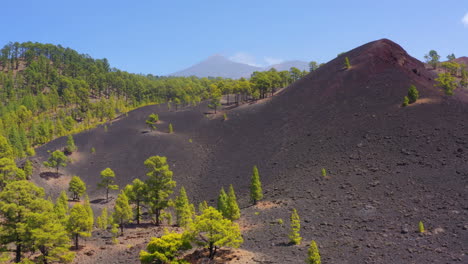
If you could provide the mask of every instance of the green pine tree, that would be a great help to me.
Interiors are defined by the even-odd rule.
[[[69,135],[67,138],[67,144],[65,148],[65,152],[68,154],[70,154],[77,150],[77,147],[76,146],[72,135]]]
[[[228,218],[229,218],[229,212],[228,201],[228,197],[224,189],[224,187],[222,187],[219,194],[217,202],[217,210],[222,213],[223,217]]]
[[[228,195],[227,203],[228,207],[228,215],[230,216],[227,218],[233,221],[236,220],[240,218],[240,211],[239,207],[237,203],[237,200],[232,183],[229,188]]]
[[[101,215],[97,217],[96,223],[97,221],[97,227],[102,230],[104,231],[107,230],[108,227],[110,223],[110,218],[109,220],[108,212],[107,208],[103,208],[101,212]]]
[[[146,160],[144,164],[148,170],[147,174],[148,178],[145,183],[146,183],[148,187],[148,191],[145,200],[145,202],[149,209],[151,214],[155,215],[155,224],[158,225],[160,224],[161,211],[169,206],[169,196],[173,193],[173,189],[176,186],[176,182],[172,179],[173,173],[169,168],[166,157],[156,156],[152,156]]]
[[[310,246],[308,250],[308,254],[307,263],[310,264],[321,264],[321,257],[316,243],[313,239],[310,244]]]
[[[65,191],[62,191],[56,201],[54,207],[54,211],[55,213],[59,218],[64,226],[65,226],[68,220],[69,208],[68,197]]]
[[[253,168],[253,173],[251,178],[250,193],[250,198],[254,205],[263,198],[263,195],[261,183],[259,173],[256,165]]]
[[[56,169],[56,173],[59,174],[59,168],[62,167],[66,167],[67,165],[68,159],[62,151],[58,150],[52,152],[48,160],[49,161],[43,162],[44,166],[51,168],[55,168]]]
[[[116,200],[114,208],[114,212],[113,217],[119,224],[121,232],[121,235],[123,235],[124,225],[130,221],[132,219],[133,215],[132,209],[130,205],[129,204],[128,199],[124,191],[121,191]]]
[[[408,91],[408,96],[407,96],[409,100],[409,102],[407,103],[411,104],[415,102],[416,102],[419,97],[419,93],[417,89],[416,90],[416,86],[412,85],[411,85]]]
[[[209,207],[207,202],[206,201],[205,199],[204,201],[199,203],[198,209],[198,213],[201,214],[205,209],[209,209],[207,208]]]
[[[89,215],[87,209],[81,203],[76,203],[71,209],[68,223],[67,228],[68,231],[74,239],[75,249],[79,249],[79,237],[91,237],[92,225],[90,229],[89,222]]]
[[[350,69],[351,67],[350,61],[348,57],[345,57],[345,67],[346,69]]]
[[[106,200],[108,203],[109,199],[109,190],[116,190],[118,189],[118,185],[114,184],[114,182],[115,174],[113,170],[109,168],[104,169],[106,170],[101,171],[101,181],[102,182],[98,183],[98,188],[104,188],[106,191]]]
[[[183,227],[188,227],[192,222],[194,214],[194,208],[193,204],[190,203],[188,198],[184,187],[181,187],[179,196],[176,198],[175,203],[176,222],[178,226]]]
[[[127,185],[124,190],[129,200],[129,202],[135,204],[135,218],[137,222],[138,226],[140,224],[141,212],[141,204],[145,201],[147,192],[147,187],[146,183],[138,179],[135,179],[132,183],[131,185]]]
[[[301,242],[302,238],[300,235],[300,219],[296,209],[293,209],[293,211],[290,218],[290,229],[289,238],[291,243],[294,244],[299,245]]]
[[[223,217],[221,212],[210,206],[207,210],[206,208],[201,215],[195,217],[195,219],[191,229],[192,236],[197,244],[208,248],[209,252],[209,258],[213,259],[216,253],[219,248],[225,246],[234,248],[238,248],[243,242],[242,236],[238,224],[234,223],[230,220]]]
[[[81,196],[86,193],[86,184],[82,181],[80,177],[76,176],[73,176],[69,184],[69,186],[68,191],[72,193],[73,197],[72,199],[76,201],[79,201]]]
[[[23,165],[23,170],[27,179],[28,179],[32,176],[33,172],[33,167],[32,163],[28,158],[25,162],[24,167]]]

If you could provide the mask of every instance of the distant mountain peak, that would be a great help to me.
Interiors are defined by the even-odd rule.
[[[286,61],[282,63],[269,66],[263,68],[233,61],[220,54],[213,54],[204,60],[186,69],[170,74],[170,76],[182,76],[189,77],[187,76],[206,77],[219,77],[235,79],[243,78],[249,78],[254,71],[265,71],[271,69],[273,67],[279,71],[289,70],[291,67],[295,67],[301,70],[308,70],[308,63],[303,61],[294,60],[290,61]]]

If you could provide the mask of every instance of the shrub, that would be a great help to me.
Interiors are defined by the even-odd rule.
[[[411,104],[415,102],[416,102],[419,97],[419,93],[415,86],[413,85],[411,85],[408,91],[408,96],[407,96],[409,100],[409,104]]]
[[[326,177],[327,176],[327,172],[325,168],[322,168],[321,171],[323,177]]]
[[[227,114],[225,113],[224,112],[223,117],[224,121],[228,120],[227,119]]]
[[[409,102],[409,100],[408,96],[405,96],[403,101],[402,106],[404,107],[408,106]]]
[[[419,223],[419,233],[424,233],[425,232],[425,228],[423,223],[421,220]]]
[[[173,127],[171,123],[169,125],[169,133],[171,133],[172,135],[173,131]]]

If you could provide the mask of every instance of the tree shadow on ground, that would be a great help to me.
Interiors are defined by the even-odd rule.
[[[108,201],[104,198],[101,198],[97,199],[90,201],[90,203],[95,204],[106,204]],[[113,199],[109,198],[109,202],[110,201]]]
[[[53,179],[58,179],[60,177],[60,173],[52,172],[48,171],[50,172],[42,172],[38,175],[42,178],[46,180]]]

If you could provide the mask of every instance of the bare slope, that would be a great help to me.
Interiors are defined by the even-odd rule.
[[[266,102],[236,108],[227,112],[228,120],[222,122],[222,117],[208,118],[203,115],[207,108],[202,106],[174,111],[161,106],[151,106],[136,110],[110,126],[107,133],[102,127],[75,136],[79,152],[74,163],[67,168],[67,174],[78,174],[89,184],[91,200],[102,198],[104,194],[94,189],[100,171],[109,166],[116,171],[118,184],[122,186],[136,177],[144,178],[143,162],[150,155],[167,155],[179,186],[185,186],[190,197],[197,202],[207,198],[213,205],[220,186],[234,184],[243,207],[247,206],[248,186],[252,165],[259,165],[267,203],[260,206],[244,208],[241,221],[245,238],[244,248],[266,254],[273,263],[304,263],[308,241],[314,239],[319,244],[324,263],[456,263],[465,260],[466,244],[468,153],[467,105],[456,98],[446,98],[433,85],[433,74],[425,69],[423,64],[410,56],[398,45],[384,39],[363,45],[333,60]],[[284,220],[287,227],[290,208],[297,208],[302,219],[304,243],[300,246],[287,246],[287,228],[273,223],[278,217]],[[159,125],[160,132],[140,133],[145,130],[144,120],[150,112],[157,112],[164,124]],[[411,84],[415,84],[420,92],[420,101],[404,109],[399,106]],[[65,145],[65,139],[59,139],[37,150],[38,161],[44,160],[46,152]],[[45,180],[35,175],[34,181],[55,191],[65,178]],[[418,221],[423,221],[429,231],[425,236],[416,233]],[[346,55],[350,59],[352,67],[347,70],[343,68]],[[175,134],[166,134],[168,122],[174,125]],[[320,173],[321,168],[327,168],[328,178],[323,178]],[[96,155],[89,155],[90,147],[96,147]]]

